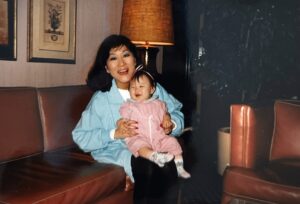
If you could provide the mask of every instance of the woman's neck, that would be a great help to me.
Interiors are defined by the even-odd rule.
[[[117,82],[116,80],[116,85],[118,89],[128,90],[129,86],[129,82],[125,83]]]

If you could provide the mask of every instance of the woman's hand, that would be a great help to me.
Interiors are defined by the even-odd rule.
[[[169,113],[167,111],[163,118],[162,124],[161,125],[164,130],[165,134],[170,134],[174,127],[174,125],[172,121],[171,122],[171,117]]]
[[[117,121],[117,129],[116,127],[114,138],[117,139],[122,139],[128,137],[129,137],[137,135],[136,128],[137,130],[137,122],[135,121],[122,118]]]

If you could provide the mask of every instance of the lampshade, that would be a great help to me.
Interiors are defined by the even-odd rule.
[[[171,0],[123,0],[123,6],[122,19],[121,24],[120,33],[130,38],[134,44],[143,45],[149,46],[154,45],[174,45],[172,7]]]

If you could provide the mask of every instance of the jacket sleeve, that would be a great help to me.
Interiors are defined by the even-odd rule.
[[[167,109],[170,115],[171,115],[171,119],[176,123],[176,128],[170,133],[175,136],[179,136],[181,134],[184,127],[184,116],[182,112],[181,113],[182,104],[175,98],[170,94],[159,84],[157,84],[155,93],[154,94],[158,96],[158,98],[166,103]]]
[[[83,112],[81,118],[72,132],[72,136],[74,141],[83,151],[88,152],[106,147],[108,143],[112,140],[109,135],[111,130],[115,127],[111,127],[111,129],[106,129],[107,124],[102,124],[106,122],[103,117],[109,117],[107,105],[107,101],[103,100],[103,98],[93,96],[90,102],[86,108]]]

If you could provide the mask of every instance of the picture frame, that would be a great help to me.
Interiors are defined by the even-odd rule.
[[[15,61],[16,59],[16,44],[17,42],[16,37],[17,21],[17,17],[16,12],[17,4],[16,0],[0,0],[0,60],[8,60]]]
[[[29,0],[29,25],[28,32],[29,30],[28,39],[28,62],[43,62],[56,63],[75,64],[76,60],[76,14],[77,0]]]

